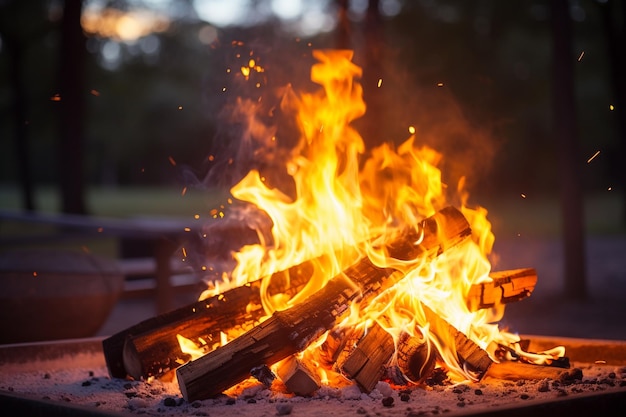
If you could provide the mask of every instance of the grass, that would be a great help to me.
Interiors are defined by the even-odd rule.
[[[214,190],[189,190],[183,195],[180,189],[169,187],[121,187],[119,188],[91,188],[88,192],[87,203],[91,213],[98,216],[126,217],[137,216],[172,217],[186,217],[198,214],[204,217],[213,209],[225,204],[227,196],[225,192]],[[562,227],[558,198],[529,198],[505,199],[494,196],[475,203],[487,208],[495,237],[513,237],[522,235],[532,237],[559,237]],[[607,193],[600,195],[586,196],[585,205],[587,235],[609,235],[626,234],[626,225],[622,214],[625,211],[619,193]],[[48,212],[58,212],[59,203],[56,191],[50,187],[41,187],[36,191],[36,203],[39,211]],[[20,210],[19,192],[16,187],[0,186],[0,209]],[[7,228],[5,224],[0,230]]]
[[[119,189],[103,188],[91,188],[87,194],[87,206],[92,215],[104,217],[131,217],[135,216],[154,217],[178,217],[187,218],[199,214],[204,217],[209,216],[210,210],[226,203],[226,193],[213,190],[208,191],[190,190],[182,196],[181,190],[170,187],[128,187]],[[46,225],[17,222],[0,221],[0,242],[0,249],[9,249],[18,246],[27,246],[31,248],[47,248],[51,247],[86,251],[111,257],[116,257],[119,249],[117,239],[108,237],[71,239],[66,236],[61,240],[53,238],[59,234],[58,228]],[[59,211],[59,199],[56,190],[51,187],[41,187],[36,190],[35,203],[38,212],[55,213]],[[20,193],[16,187],[0,186],[0,210],[20,210]]]

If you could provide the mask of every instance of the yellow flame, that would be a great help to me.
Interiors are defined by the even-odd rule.
[[[426,305],[448,323],[485,349],[493,342],[509,344],[518,340],[516,336],[501,331],[495,323],[503,316],[503,306],[470,312],[465,298],[472,285],[488,281],[491,268],[488,258],[495,240],[485,208],[467,206],[468,195],[463,177],[456,188],[449,188],[442,180],[440,166],[443,156],[435,150],[419,144],[417,128],[410,126],[411,136],[398,147],[385,143],[371,150],[369,157],[361,163],[364,152],[364,141],[350,123],[365,113],[362,87],[355,79],[362,75],[361,68],[352,63],[352,52],[345,50],[313,51],[316,61],[311,70],[311,80],[320,85],[320,90],[312,93],[299,93],[287,88],[280,105],[285,114],[295,113],[301,137],[284,164],[295,186],[295,196],[288,195],[279,189],[269,187],[259,172],[253,169],[230,191],[235,198],[252,204],[264,211],[272,221],[272,244],[247,245],[234,255],[237,262],[234,272],[220,283],[214,283],[201,297],[207,297],[236,286],[240,286],[311,259],[318,259],[312,278],[300,293],[292,297],[262,295],[262,303],[267,315],[300,302],[361,256],[370,256],[375,264],[383,267],[392,266],[405,274],[405,279],[377,297],[363,309],[353,304],[338,327],[367,330],[369,323],[378,322],[397,341],[401,334],[422,335],[438,352],[448,370],[460,381],[473,377],[459,362],[453,342],[447,339],[446,332],[429,322],[424,311]],[[450,197],[460,202],[460,209],[472,227],[472,238],[447,251],[432,261],[390,259],[368,246],[374,237],[385,237],[391,230],[414,225],[449,204]],[[265,126],[249,126],[272,140],[276,132],[267,132]],[[321,348],[325,335],[304,353]],[[247,75],[256,64],[251,59],[243,73]],[[259,108],[252,105],[242,109],[254,113]],[[269,280],[264,280],[263,288],[267,288]],[[329,379],[325,369],[323,379]],[[248,119],[254,124],[253,114]]]

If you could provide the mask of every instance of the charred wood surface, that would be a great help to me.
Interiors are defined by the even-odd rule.
[[[347,376],[352,379],[367,393],[371,392],[379,381],[385,372],[385,367],[391,358],[395,350],[395,345],[392,336],[383,328],[378,323],[374,323],[368,330],[365,336],[358,342],[356,346],[351,352],[341,367],[343,373]]]
[[[521,300],[531,295],[537,281],[537,274],[535,269],[531,268],[519,269],[495,272],[489,273],[493,281],[473,285],[466,296],[467,304],[471,312],[480,309],[493,307],[500,304],[504,304]]]
[[[234,288],[223,293],[209,298],[151,318],[134,325],[103,340],[103,348],[105,359],[110,376],[121,378],[130,375],[137,379],[141,377],[158,376],[181,365],[180,360],[189,359],[181,350],[176,335],[180,334],[189,339],[196,341],[200,339],[210,342],[220,340],[220,332],[240,327],[250,326],[258,321],[264,313],[261,307],[260,293],[263,282],[259,280],[246,285]],[[313,264],[306,262],[279,273],[273,274],[269,279],[268,290],[269,294],[278,293],[294,294],[305,286],[313,272]]]
[[[487,352],[470,339],[462,332],[457,329],[444,319],[429,308],[429,307],[422,303],[422,307],[424,311],[426,319],[430,324],[430,332],[434,333],[440,340],[442,345],[455,349],[458,361],[465,369],[473,374],[477,379],[481,379],[489,369],[493,362]]]
[[[272,364],[305,349],[309,344],[334,327],[338,318],[347,310],[353,301],[363,301],[387,289],[403,278],[403,274],[393,269],[376,267],[368,258],[363,258],[329,281],[327,285],[303,302],[285,310],[276,312],[268,319],[224,346],[216,349],[201,357],[178,368],[177,377],[181,392],[187,402],[216,396],[226,389],[248,377],[251,369],[264,364]],[[456,245],[471,234],[471,230],[464,216],[456,208],[448,207],[423,221],[418,231],[411,227],[387,247],[390,256],[399,259],[433,258],[449,247]]]
[[[412,382],[418,384],[422,382],[431,375],[435,368],[437,356],[436,351],[428,341],[422,336],[411,336],[405,333],[399,339],[397,349],[397,365],[402,374]]]

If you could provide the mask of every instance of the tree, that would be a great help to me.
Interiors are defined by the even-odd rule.
[[[59,125],[60,130],[59,145],[59,182],[61,197],[61,210],[65,213],[85,214],[87,210],[85,202],[85,183],[83,162],[84,152],[84,129],[85,109],[84,90],[85,80],[84,64],[86,52],[85,45],[85,39],[81,25],[82,0],[65,0],[61,28],[61,43],[59,72],[60,116]]]
[[[574,66],[575,58],[572,53],[572,33],[568,0],[554,0],[551,2],[553,41],[552,95],[553,99],[553,128],[560,160],[559,173],[560,198],[563,227],[565,294],[568,298],[583,300],[587,295],[586,274],[584,212],[583,208],[581,162],[577,132],[577,120],[574,81]]]

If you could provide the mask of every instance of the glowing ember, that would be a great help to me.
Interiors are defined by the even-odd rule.
[[[231,275],[222,281],[213,283],[201,298],[206,298],[316,258],[314,273],[306,286],[296,296],[260,294],[266,316],[303,301],[360,257],[367,255],[376,267],[391,267],[405,274],[405,279],[377,297],[363,309],[353,308],[336,329],[354,329],[364,331],[373,323],[380,325],[397,342],[402,337],[419,337],[436,349],[439,365],[446,368],[450,377],[457,381],[472,379],[474,375],[460,364],[453,342],[441,337],[427,317],[424,308],[431,310],[488,352],[495,361],[495,345],[511,346],[511,354],[528,357],[528,361],[541,362],[564,355],[560,349],[531,357],[519,348],[519,337],[497,328],[505,307],[501,305],[476,311],[468,310],[466,296],[472,285],[490,281],[491,266],[488,260],[494,241],[486,208],[468,208],[464,179],[454,188],[443,183],[440,168],[442,154],[420,144],[413,125],[409,129],[411,136],[397,148],[386,143],[372,150],[367,159],[361,162],[365,151],[363,139],[350,124],[366,112],[361,85],[354,79],[361,76],[361,68],[351,63],[352,51],[313,51],[318,62],[311,68],[311,80],[323,87],[314,93],[299,93],[287,88],[280,105],[285,114],[295,113],[300,138],[284,165],[296,189],[295,196],[291,197],[279,189],[269,187],[259,171],[253,170],[231,189],[233,197],[258,207],[272,220],[272,241],[243,247],[235,256],[237,265]],[[388,242],[395,231],[416,225],[423,219],[450,204],[449,200],[459,202],[461,211],[471,225],[472,237],[433,260],[398,260],[375,248],[374,242]],[[268,142],[276,142],[276,136],[263,125],[255,126],[257,106],[242,103],[242,111],[249,111],[250,131],[268,133]],[[305,359],[319,366],[319,351],[327,334],[300,355]],[[246,80],[251,71],[263,71],[251,58],[247,65],[240,68]],[[332,380],[331,370],[318,366],[323,381]],[[238,335],[223,333],[222,345]],[[213,210],[212,217],[223,216],[222,210]],[[186,347],[187,353],[198,352]]]

